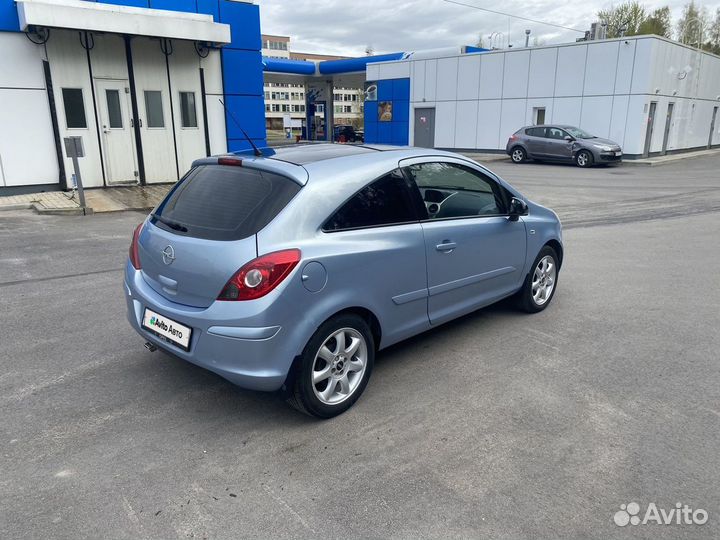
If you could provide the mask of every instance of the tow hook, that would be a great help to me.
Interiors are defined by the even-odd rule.
[[[155,352],[157,349],[157,347],[151,343],[150,342],[146,342],[144,345],[144,346],[147,350],[151,352]]]

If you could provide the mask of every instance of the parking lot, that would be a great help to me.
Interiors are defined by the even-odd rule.
[[[345,414],[324,423],[296,413],[274,395],[242,391],[215,375],[160,352],[150,353],[126,322],[121,273],[132,231],[144,216],[131,212],[79,217],[39,216],[24,210],[0,213],[0,537],[5,538],[411,538],[717,538],[720,534],[720,331],[720,155],[653,167],[629,165],[585,170],[562,165],[493,163],[490,167],[534,200],[556,209],[565,227],[566,255],[553,305],[539,315],[524,315],[504,301],[379,353],[371,382],[359,402]],[[615,525],[613,515],[630,501],[671,510],[677,502],[708,511],[706,525]]]

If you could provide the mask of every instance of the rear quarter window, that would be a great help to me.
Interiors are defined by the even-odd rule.
[[[290,179],[276,174],[237,166],[205,165],[192,169],[171,191],[154,213],[152,220],[154,224],[176,234],[212,240],[239,240],[255,234],[269,223],[302,188]]]

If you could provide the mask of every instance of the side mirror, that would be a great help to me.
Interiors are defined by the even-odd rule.
[[[575,140],[572,136],[568,135],[567,134],[564,138],[565,141],[569,142],[573,142]]]
[[[528,205],[522,200],[518,198],[514,197],[510,200],[509,212],[509,217],[511,221],[517,221],[520,216],[528,214]]]

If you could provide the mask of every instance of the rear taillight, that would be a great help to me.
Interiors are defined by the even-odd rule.
[[[219,296],[217,300],[234,301],[257,299],[269,293],[283,281],[300,261],[302,253],[297,249],[290,249],[276,252],[261,256],[246,264],[235,273],[225,286]]]
[[[229,157],[222,157],[218,158],[218,165],[235,166],[242,166],[242,160],[240,159]]]
[[[136,228],[133,234],[132,241],[129,248],[129,258],[132,265],[136,270],[141,270],[141,265],[139,255],[139,237],[142,231],[144,223],[140,223]]]
[[[517,135],[514,134],[510,136],[510,140],[513,141],[517,139],[518,138]]]

